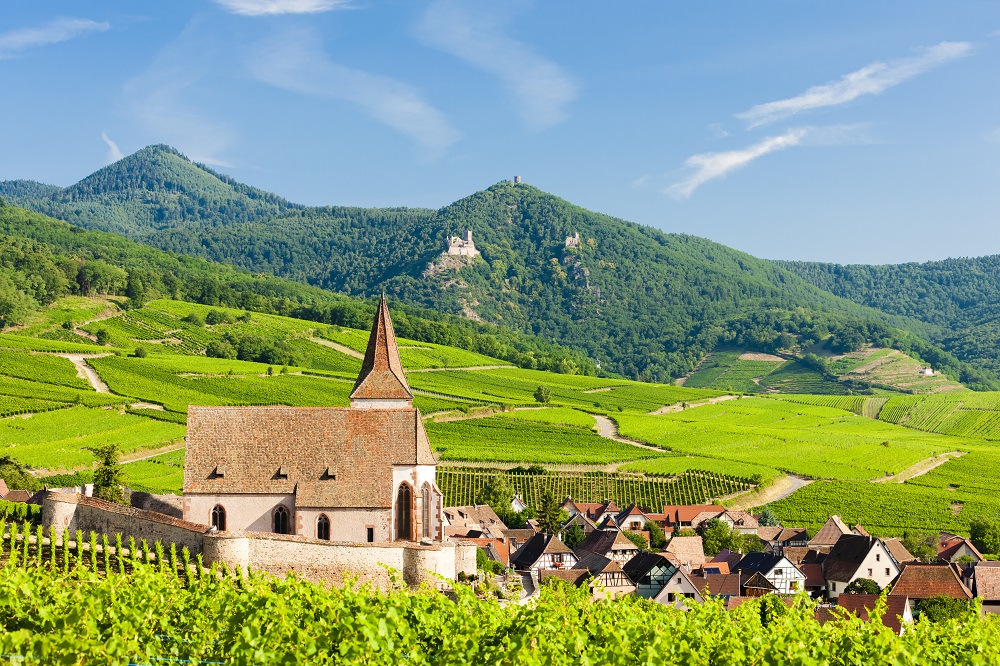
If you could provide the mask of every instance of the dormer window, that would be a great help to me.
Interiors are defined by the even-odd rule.
[[[331,466],[327,466],[321,478],[324,480],[336,480],[337,476],[335,469]]]
[[[225,465],[220,464],[215,467],[213,474],[214,477],[225,477]]]
[[[277,472],[277,478],[288,478],[289,472],[288,468],[284,466],[280,466]]]

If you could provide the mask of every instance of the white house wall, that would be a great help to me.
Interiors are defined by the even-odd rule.
[[[283,505],[289,513],[289,529],[294,533],[296,524],[295,518],[294,495],[285,495],[255,494],[194,494],[188,494],[183,497],[183,514],[184,520],[205,525],[211,525],[211,511],[218,504],[225,509],[227,531],[242,530],[257,532],[273,532],[273,513],[278,505]]]
[[[850,583],[859,578],[868,578],[875,581],[882,590],[891,583],[901,572],[882,543],[877,542],[867,555],[850,580],[844,581],[828,580],[828,598],[836,599]]]

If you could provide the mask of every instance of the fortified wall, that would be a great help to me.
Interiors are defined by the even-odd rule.
[[[144,539],[151,544],[157,541],[168,547],[171,543],[188,548],[192,555],[201,554],[205,564],[224,563],[231,569],[240,568],[267,572],[282,578],[292,571],[302,578],[317,583],[324,582],[339,585],[349,576],[363,583],[370,582],[383,589],[392,585],[389,569],[395,570],[409,586],[441,583],[438,577],[454,581],[461,572],[471,575],[476,573],[476,545],[472,544],[448,542],[425,545],[413,543],[349,543],[318,540],[300,536],[242,532],[218,532],[212,528],[151,511],[128,507],[76,494],[48,492],[42,502],[42,521],[46,531],[51,525],[58,533],[79,531]]]

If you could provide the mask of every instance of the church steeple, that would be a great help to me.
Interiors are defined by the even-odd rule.
[[[361,370],[350,397],[352,407],[397,408],[411,407],[413,397],[405,377],[399,355],[396,339],[384,293],[379,302]]]

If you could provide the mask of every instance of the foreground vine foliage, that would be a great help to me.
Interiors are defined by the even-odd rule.
[[[811,603],[803,597],[788,609],[775,598],[747,603],[730,613],[714,602],[683,612],[635,598],[593,603],[581,590],[566,587],[544,588],[534,604],[502,607],[495,601],[481,600],[462,585],[453,597],[432,590],[379,592],[360,587],[328,589],[296,579],[280,580],[261,573],[229,577],[215,570],[197,575],[196,570],[138,563],[127,573],[120,567],[87,566],[87,558],[79,553],[62,567],[32,557],[14,556],[0,574],[0,653],[20,663],[91,664],[158,663],[183,660],[233,664],[361,663],[366,664],[810,664],[994,664],[1000,662],[1000,623],[976,616],[941,624],[919,623],[900,638],[880,624],[845,618],[822,626],[815,621]]]

